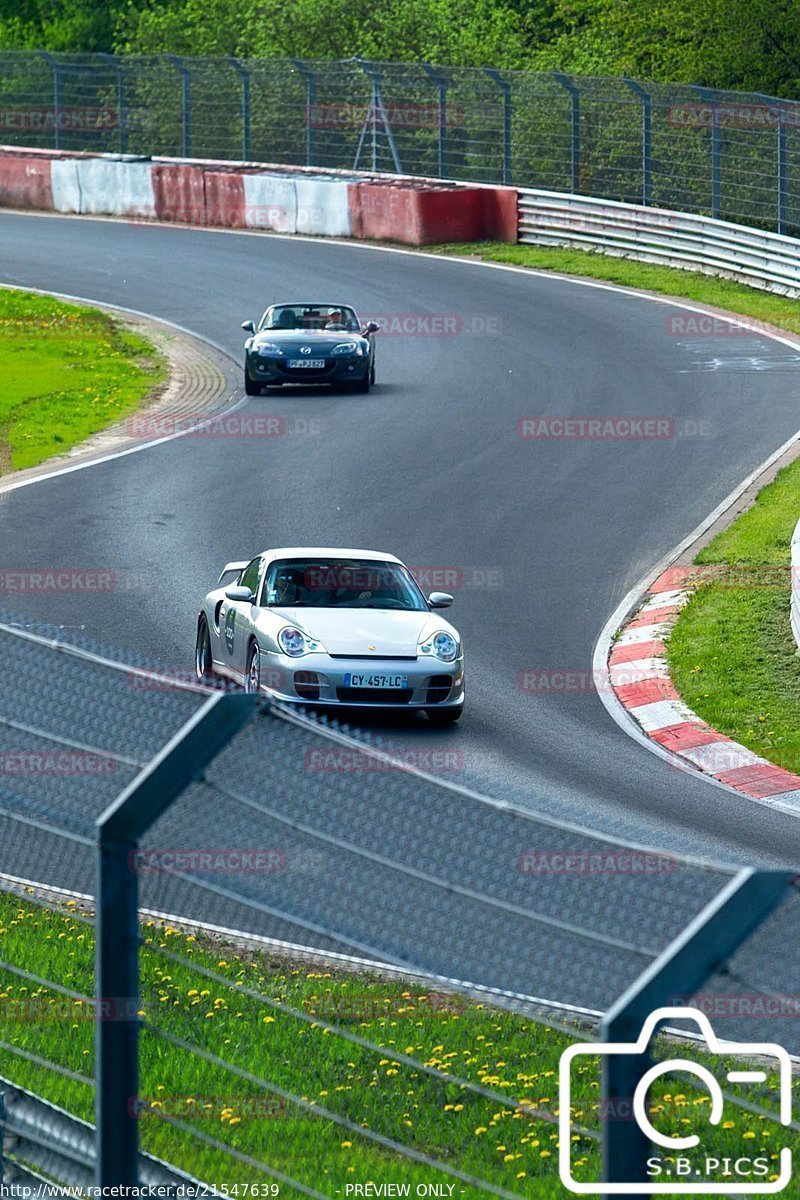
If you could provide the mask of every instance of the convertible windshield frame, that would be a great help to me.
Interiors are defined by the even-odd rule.
[[[337,324],[337,332],[356,334],[361,332],[361,327],[357,313],[351,306],[330,304],[297,304],[273,305],[265,311],[259,324],[259,331],[280,332],[278,331],[311,333],[324,331],[333,313],[342,313],[343,321]],[[294,324],[280,324],[282,314],[293,314]]]
[[[408,569],[401,564],[387,560],[302,558],[276,560],[269,564],[262,583],[262,607],[273,609],[302,607],[332,609],[428,612],[429,606],[424,594]],[[282,596],[278,590],[280,585],[284,590]]]

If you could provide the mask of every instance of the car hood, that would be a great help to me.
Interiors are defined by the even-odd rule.
[[[261,345],[272,343],[288,353],[300,353],[302,347],[311,347],[312,350],[329,351],[336,345],[344,341],[356,341],[366,345],[366,341],[360,333],[341,331],[296,331],[267,330],[258,332],[252,339],[251,348],[257,350]]]
[[[448,623],[437,617],[434,622],[430,611],[403,611],[343,608],[287,608],[280,610],[287,623],[295,625],[310,637],[321,641],[328,653],[336,655],[363,655],[379,657],[416,656],[418,645],[425,635],[436,629],[450,629]]]

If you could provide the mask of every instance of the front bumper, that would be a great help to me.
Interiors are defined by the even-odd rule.
[[[248,355],[246,361],[247,374],[253,382],[265,386],[278,383],[325,384],[361,382],[370,371],[370,356],[326,358],[324,368],[289,368],[288,360],[263,358],[253,355]]]
[[[289,703],[352,708],[404,711],[411,709],[461,707],[464,702],[464,656],[452,663],[445,663],[428,656],[412,659],[333,657],[327,654],[309,654],[294,658],[261,650],[261,686],[271,697]],[[407,677],[407,687],[402,689],[349,689],[344,678],[349,674],[370,671]]]

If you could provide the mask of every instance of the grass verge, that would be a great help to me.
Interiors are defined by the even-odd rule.
[[[800,333],[800,302],[731,280],[704,274],[700,272],[661,266],[595,252],[556,247],[541,247],[519,244],[483,242],[429,247],[430,253],[474,257],[479,260],[590,278],[697,302],[778,326],[788,332]]]
[[[688,704],[711,725],[767,759],[800,774],[800,663],[790,624],[790,542],[795,525],[800,515],[800,459],[783,468],[771,483],[762,489],[753,505],[697,555],[696,562],[704,569],[699,589],[682,612],[668,643],[669,663],[677,689]]]
[[[477,1198],[484,1191],[445,1172],[370,1142],[361,1130],[366,1127],[445,1164],[521,1196],[559,1200],[568,1196],[557,1179],[557,1129],[535,1112],[558,1112],[557,1059],[575,1037],[456,996],[436,995],[404,983],[297,964],[261,954],[238,952],[151,922],[144,927],[145,944],[141,957],[141,1010],[146,1024],[141,1039],[140,1131],[142,1147],[214,1185],[267,1182],[267,1173],[230,1152],[235,1151],[334,1197],[352,1183],[394,1183],[445,1186],[438,1195]],[[93,929],[71,905],[54,912],[12,895],[0,892],[0,1028],[2,1075],[84,1118],[92,1120],[93,1024],[89,1006],[58,994],[45,980],[91,996],[93,983]],[[767,1118],[736,1110],[703,1149],[719,1157],[743,1150],[774,1165],[778,1131]],[[652,1119],[682,1132],[709,1130],[703,1115],[709,1098],[671,1089],[667,1077],[651,1092]],[[599,1129],[599,1060],[593,1055],[576,1074],[572,1102],[576,1123]],[[596,1141],[573,1135],[576,1175],[596,1179],[600,1161]],[[419,1062],[509,1097],[507,1104],[425,1073]],[[257,1083],[253,1075],[319,1107],[315,1113]],[[374,1045],[365,1047],[323,1027],[326,1021]],[[18,1052],[32,1053],[52,1064],[49,1068],[25,1060]],[[273,1000],[316,1019],[310,1021],[274,1007]],[[36,982],[8,969],[21,964]],[[86,1077],[86,1082],[59,1073],[59,1068]]]
[[[51,297],[0,288],[0,422],[0,473],[31,467],[64,452],[137,409],[166,376],[166,363],[148,339],[130,331],[114,317],[93,308],[66,304]]]

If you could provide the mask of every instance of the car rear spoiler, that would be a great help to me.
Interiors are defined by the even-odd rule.
[[[221,585],[226,575],[233,573],[239,574],[248,566],[249,560],[243,561],[233,561],[226,564],[220,574],[218,581],[218,586]]]

